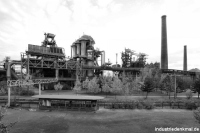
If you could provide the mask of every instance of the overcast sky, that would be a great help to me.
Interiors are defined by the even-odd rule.
[[[184,45],[187,45],[188,55],[188,69],[196,68],[200,68],[200,63],[199,59],[200,55],[200,0],[0,0],[1,9],[0,10],[0,61],[6,56],[10,56],[12,60],[20,60],[20,52],[24,52],[27,48],[28,44],[40,45],[44,38],[44,33],[48,32],[56,34],[56,41],[58,46],[65,48],[65,52],[67,56],[71,56],[71,44],[77,39],[84,34],[92,36],[96,43],[95,46],[101,50],[105,50],[106,54],[106,60],[110,59],[112,63],[116,63],[116,53],[120,54],[125,47],[136,51],[137,53],[142,52],[148,54],[148,58],[147,62],[160,62],[161,50],[161,15],[167,15],[168,54],[169,69],[183,69],[183,49]],[[118,57],[118,62],[121,62],[119,55]]]

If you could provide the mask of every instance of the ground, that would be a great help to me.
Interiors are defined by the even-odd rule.
[[[10,133],[95,133],[155,133],[155,128],[166,127],[179,127],[177,128],[185,127],[183,128],[198,127],[200,130],[200,124],[198,124],[193,116],[193,111],[186,110],[180,109],[164,109],[144,110],[140,110],[136,109],[132,110],[112,110],[100,108],[97,112],[81,112],[59,111],[51,111],[53,112],[46,111],[23,109],[17,108],[12,109],[8,109],[8,112],[4,119],[5,123],[13,122],[19,119],[19,122],[11,129]],[[158,92],[159,93],[150,93],[148,100],[151,101],[160,101],[168,99],[168,96],[165,95]],[[61,91],[57,92],[53,91],[42,91],[42,94],[53,94],[66,95],[64,94],[76,95],[73,91]],[[117,99],[134,99],[136,100],[144,98],[145,94],[141,93],[140,95],[130,96],[117,96]],[[181,100],[186,99],[183,94],[179,94],[179,100],[181,97]],[[114,99],[116,96],[110,95],[105,99]],[[32,97],[21,97],[19,98],[26,99],[32,99]],[[7,98],[7,96],[1,96],[0,98]],[[196,97],[192,99],[200,101]],[[81,93],[77,95],[85,94],[86,93]],[[36,92],[37,95],[37,89]]]
[[[14,121],[19,119],[19,122],[11,129],[10,133],[95,133],[151,133],[155,133],[155,127],[159,128],[162,127],[179,127],[179,128],[183,127],[185,128],[196,127],[200,128],[200,126],[195,120],[193,116],[193,112],[186,110],[165,109],[143,110],[115,110],[101,109],[95,113],[93,112],[80,112],[58,111],[51,111],[53,112],[35,110],[37,111],[31,111],[23,109],[8,109],[8,112],[4,119],[5,122],[9,122]]]

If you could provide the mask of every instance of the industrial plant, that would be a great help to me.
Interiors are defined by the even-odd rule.
[[[55,35],[51,33],[45,33],[43,42],[40,46],[38,45],[28,44],[28,49],[24,52],[21,53],[21,59],[11,61],[6,59],[0,71],[1,80],[7,81],[8,88],[8,94],[10,97],[10,87],[13,86],[29,85],[34,84],[39,84],[39,94],[41,94],[41,90],[48,89],[53,89],[56,84],[63,86],[62,90],[70,90],[75,86],[75,82],[78,80],[82,83],[86,78],[91,79],[96,76],[103,75],[104,71],[107,70],[117,72],[118,76],[130,74],[134,77],[138,77],[137,76],[143,68],[141,67],[123,67],[117,64],[111,66],[111,63],[105,61],[106,51],[97,49],[94,48],[95,42],[93,38],[88,35],[84,35],[77,39],[72,43],[71,48],[71,57],[66,57],[64,48],[58,46],[55,40]],[[184,60],[183,70],[168,69],[168,60],[167,37],[167,30],[166,15],[161,17],[161,66],[160,66],[162,73],[167,73],[176,75],[186,75],[190,76],[194,78],[199,76],[199,73],[187,71],[187,48],[188,47],[184,46]],[[16,72],[15,65],[20,66],[20,72]],[[100,60],[100,63],[97,62]]]

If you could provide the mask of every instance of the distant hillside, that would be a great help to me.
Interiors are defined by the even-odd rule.
[[[200,70],[197,68],[195,68],[188,71],[195,72],[200,72]]]

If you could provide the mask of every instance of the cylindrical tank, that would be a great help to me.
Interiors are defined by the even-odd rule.
[[[77,55],[81,55],[81,43],[77,42],[75,44],[77,47]]]
[[[105,51],[102,51],[101,54],[101,66],[105,64]]]
[[[74,44],[71,46],[72,50],[72,57],[75,57],[76,55],[76,46]]]
[[[80,40],[81,42],[81,56],[86,56],[86,42],[88,41],[84,40]]]

